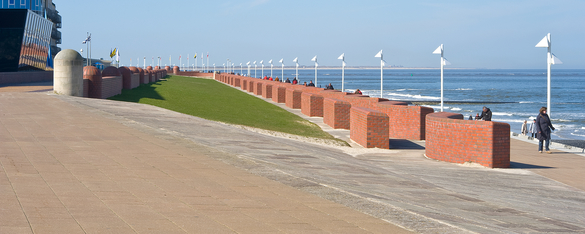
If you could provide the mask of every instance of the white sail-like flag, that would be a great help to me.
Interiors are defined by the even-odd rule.
[[[445,58],[443,58],[443,65],[451,65],[451,63]]]
[[[375,56],[375,57],[382,58],[383,58],[383,50],[380,50]]]
[[[346,65],[345,61],[344,60],[344,53],[343,53],[337,58],[341,60],[342,60],[342,80],[341,91],[344,92],[344,69]]]
[[[443,44],[441,44],[435,51],[434,50],[432,54],[438,54],[443,55]]]
[[[380,97],[383,98],[383,68],[385,65],[385,61],[383,59],[383,50],[381,50],[374,56],[381,59],[381,86]]]
[[[283,63],[283,59],[282,59],[278,62]]]
[[[548,48],[550,45],[549,37],[548,35],[544,37],[535,47]]]
[[[297,63],[298,61],[298,57],[294,59],[293,62]]]
[[[314,62],[315,62],[315,66],[317,67],[318,66],[317,57],[316,55],[313,59],[310,60]]]
[[[272,58],[271,61],[270,59],[268,63],[270,64],[274,63],[273,62]]]
[[[555,55],[551,53],[552,55],[552,59],[551,64],[562,64],[562,61],[555,56]]]

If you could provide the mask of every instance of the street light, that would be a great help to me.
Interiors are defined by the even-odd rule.
[[[260,62],[262,66],[261,71],[261,78],[264,78],[263,72],[264,64],[262,59]]]
[[[450,63],[443,57],[444,49],[443,44],[442,44],[432,53],[435,54],[440,54],[441,56],[441,62],[440,60],[441,68],[440,66],[441,70],[441,112],[443,112],[443,108],[444,102],[443,96],[444,88],[443,83],[444,85],[443,79],[443,75],[444,65],[450,65]]]
[[[315,63],[315,86],[318,87],[317,84],[317,69],[318,65],[317,60],[317,56],[316,56],[310,61],[314,61]]]
[[[298,73],[298,68],[299,66],[298,61],[298,57],[296,58],[292,61],[296,63],[296,72],[295,77],[299,83],[300,81]]]
[[[379,57],[381,60],[381,92],[380,97],[383,98],[383,67],[385,64],[385,60],[384,62],[383,57],[382,50],[376,54],[375,57]]]
[[[550,119],[551,117],[551,105],[550,107],[551,101],[551,65],[556,64],[562,64],[562,63],[551,51],[551,36],[549,32],[535,47],[544,47],[548,48],[547,57],[547,113]]]
[[[251,68],[250,62],[251,61],[247,62],[248,70],[248,77],[251,77],[250,66]]]
[[[269,62],[271,65],[271,76],[270,76],[272,79],[273,75],[273,62],[272,58]]]
[[[242,69],[243,66],[241,62],[240,64],[240,75],[242,75],[243,71],[243,67]]]
[[[342,60],[342,83],[341,90],[343,93],[344,89],[344,69],[346,65],[345,61],[344,60],[344,53],[337,58],[341,60]]]
[[[282,71],[281,77],[280,81],[283,82],[284,82],[284,74],[283,69],[284,71],[284,66],[285,66],[283,62],[284,59],[282,58],[279,62],[281,63]]]
[[[255,67],[255,68],[254,72],[255,70],[254,77],[255,78],[257,78],[256,72],[257,70],[257,65],[255,60],[253,63]]]

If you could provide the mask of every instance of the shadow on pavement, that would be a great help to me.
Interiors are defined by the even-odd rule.
[[[390,139],[389,141],[390,147],[388,148],[393,149],[406,149],[421,150],[425,149],[424,145],[421,145],[416,143],[409,140],[401,139]]]
[[[510,162],[510,168],[527,169],[549,169],[554,167],[542,166],[530,164],[521,163],[517,162]]]

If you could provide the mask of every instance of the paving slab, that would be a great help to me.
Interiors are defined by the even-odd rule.
[[[328,211],[311,208],[316,203],[335,205],[335,203],[279,182],[265,178],[224,162],[220,158],[237,158],[237,156],[186,140],[170,134],[151,134],[153,129],[126,125],[115,116],[75,101],[86,98],[66,98],[43,92],[28,92],[0,92],[0,224],[0,233],[299,233],[314,232],[318,233],[347,232],[379,233],[380,225],[387,233],[411,233],[411,231],[368,215],[363,218],[368,222],[355,223],[350,217],[363,215],[363,213],[343,206]],[[288,215],[285,211],[300,211],[312,214],[313,220],[301,219]],[[104,100],[86,99],[124,108],[135,108],[118,106],[123,103]],[[330,213],[346,213],[350,215],[335,217]],[[338,225],[323,224],[324,220]]]

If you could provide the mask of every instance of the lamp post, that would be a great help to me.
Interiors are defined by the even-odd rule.
[[[443,57],[444,49],[443,44],[442,44],[432,53],[435,54],[439,54],[441,55],[441,59],[440,63],[441,67],[440,66],[441,76],[441,112],[443,112],[444,108],[444,84],[443,80],[444,81],[443,77],[444,65],[450,65],[450,63]]]
[[[292,61],[296,63],[296,72],[295,76],[297,79],[299,83],[300,81],[298,73],[298,68],[299,66],[298,61],[298,57],[296,58]]]
[[[247,62],[248,72],[248,77],[252,76],[251,75],[250,69],[251,65],[250,66],[250,62],[251,61]]]
[[[341,91],[344,92],[344,69],[346,65],[345,61],[344,60],[344,53],[338,57],[338,59],[342,60],[342,82]]]
[[[383,59],[383,55],[382,50],[376,54],[375,57],[379,57],[381,60],[381,64],[380,62],[381,66],[381,92],[380,97],[383,98],[383,66],[385,65],[385,61]]]
[[[544,47],[548,48],[547,55],[547,112],[549,116],[549,119],[552,115],[551,114],[551,65],[556,64],[562,64],[562,63],[551,51],[551,34],[549,33],[534,47]]]
[[[241,76],[243,72],[243,68],[241,67],[243,67],[241,62],[240,65],[240,74]]]
[[[216,71],[215,67],[216,69],[215,64],[214,62],[213,67],[214,69],[213,70],[214,74]]]
[[[264,76],[263,71],[264,65],[263,60],[261,60],[260,63],[262,65],[261,68],[261,77],[263,80]]]
[[[282,72],[280,81],[283,82],[284,82],[284,74],[283,69],[284,71],[284,66],[285,66],[283,62],[283,60],[282,58],[279,62],[281,63]]]
[[[223,63],[223,72],[226,73],[226,65],[227,64]]]
[[[271,65],[271,76],[270,76],[272,79],[273,75],[273,62],[272,58],[269,62]]]
[[[257,63],[255,60],[253,63],[255,67],[254,73],[255,72],[254,74],[254,78],[257,78]]]
[[[317,56],[316,56],[310,61],[314,61],[315,63],[315,86],[318,87],[317,84],[317,69],[318,65],[317,60]]]

